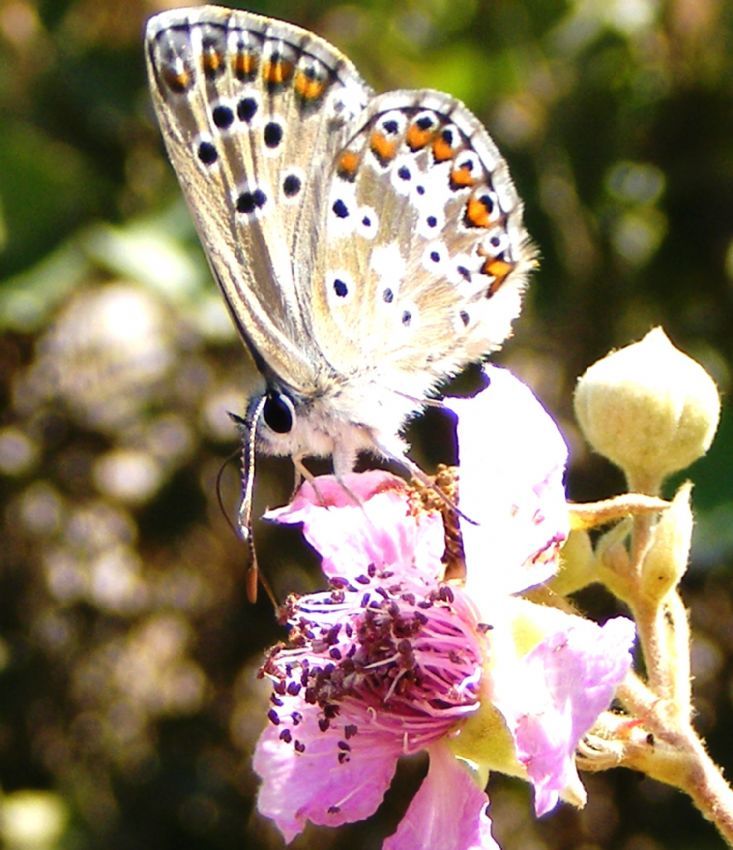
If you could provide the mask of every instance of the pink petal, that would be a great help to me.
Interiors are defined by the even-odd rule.
[[[468,591],[477,598],[486,593],[517,592],[548,579],[557,569],[556,556],[559,545],[567,534],[567,515],[563,479],[568,450],[555,423],[529,389],[508,371],[495,367],[486,367],[491,385],[472,399],[450,399],[445,403],[459,416],[457,429],[460,459],[460,508],[475,524],[462,520],[461,526],[468,570]]]
[[[384,842],[382,850],[501,850],[491,834],[491,822],[487,813],[488,797],[474,782],[467,768],[456,759],[444,743],[439,743],[429,747],[430,761],[429,770],[421,786],[415,795],[395,833]]]
[[[323,557],[322,567],[327,576],[353,579],[370,566],[416,566],[428,580],[435,580],[442,570],[440,561],[444,548],[443,525],[439,514],[422,514],[418,519],[410,513],[404,481],[389,473],[377,470],[363,473],[353,473],[338,479],[334,476],[321,476],[303,484],[290,504],[267,512],[264,518],[287,524],[302,523],[305,537]]]
[[[610,620],[603,626],[574,617],[570,627],[545,639],[522,660],[523,671],[516,671],[514,688],[502,687],[496,698],[496,705],[504,715],[514,736],[519,760],[524,764],[535,787],[535,809],[538,816],[554,808],[562,791],[578,778],[573,757],[578,744],[602,711],[608,708],[616,688],[623,680],[631,665],[630,651],[635,637],[634,622],[621,617]],[[522,686],[516,687],[519,679],[524,679]]]
[[[297,754],[292,746],[279,739],[280,729],[270,724],[262,733],[256,747],[253,764],[262,781],[257,803],[259,812],[276,823],[287,843],[303,830],[308,821],[318,825],[336,826],[368,817],[377,809],[392,778],[401,749],[401,742],[365,729],[349,739],[349,759],[340,763],[338,741],[346,739],[335,723],[325,734],[317,726],[317,713],[312,707],[301,704],[303,719],[297,728],[297,738],[305,744],[305,751]]]

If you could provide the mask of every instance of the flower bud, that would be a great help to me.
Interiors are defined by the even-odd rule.
[[[576,415],[586,438],[595,450],[622,468],[632,490],[656,495],[665,476],[687,466],[707,451],[716,430],[720,405],[717,389],[712,379],[699,364],[673,346],[661,328],[655,328],[640,341],[610,354],[590,367],[578,382],[574,398]]]
[[[584,528],[571,531],[560,553],[560,570],[549,582],[552,591],[561,596],[566,596],[598,580],[592,544],[588,533]]]
[[[691,483],[687,482],[680,487],[669,509],[664,512],[653,533],[653,542],[643,562],[641,573],[641,590],[646,598],[654,602],[660,601],[676,587],[686,570],[689,556],[693,526],[693,517],[690,504]]]

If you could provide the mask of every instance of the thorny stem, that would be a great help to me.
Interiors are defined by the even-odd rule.
[[[711,759],[699,737],[690,723],[681,719],[676,709],[670,712],[671,704],[656,698],[635,675],[631,674],[617,693],[623,706],[637,720],[629,720],[628,716],[606,714],[598,728],[602,732],[598,737],[589,735],[579,756],[578,763],[581,768],[594,771],[620,766],[635,770],[674,787],[688,794],[705,818],[714,824],[726,842],[733,847],[733,791],[726,782],[719,768]]]
[[[720,770],[710,757],[701,741],[692,728],[688,726],[685,738],[691,757],[689,770],[685,775],[685,783],[679,786],[687,792],[706,819],[715,824],[722,836],[730,846],[733,846],[733,791],[724,779]]]
[[[677,588],[656,600],[643,592],[642,576],[645,559],[655,539],[656,518],[648,512],[637,511],[634,516],[628,558],[617,558],[606,565],[622,583],[624,600],[630,607],[634,616],[647,675],[646,681],[631,672],[616,694],[624,710],[623,714],[605,713],[579,750],[578,763],[581,768],[596,771],[619,765],[636,770],[687,793],[705,818],[714,824],[729,846],[733,847],[733,791],[712,759],[691,723],[690,635],[687,614]],[[603,565],[598,578],[603,577]]]
[[[687,614],[680,596],[675,592],[670,597],[667,612],[670,619],[670,625],[673,644],[670,648],[672,655],[672,692],[671,696],[682,720],[689,721],[692,715],[692,705],[690,657],[689,647],[691,639]]]

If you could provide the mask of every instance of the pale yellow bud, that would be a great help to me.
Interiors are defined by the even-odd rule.
[[[646,598],[654,602],[661,601],[676,587],[686,570],[689,556],[693,526],[693,517],[690,504],[691,483],[687,482],[680,487],[669,509],[663,513],[659,522],[654,529],[653,540],[642,565],[640,589]]]
[[[591,542],[588,532],[583,529],[571,531],[561,551],[560,571],[548,582],[552,591],[562,596],[566,596],[596,581],[597,577],[595,559]]]
[[[717,389],[712,379],[699,364],[673,346],[661,328],[655,328],[640,341],[610,354],[590,367],[578,382],[574,398],[576,415],[586,438],[594,449],[614,462],[625,472],[630,489],[656,495],[665,476],[687,466],[707,451],[717,428],[720,405]]]

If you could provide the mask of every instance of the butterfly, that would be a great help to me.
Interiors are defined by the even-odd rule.
[[[498,348],[510,333],[536,255],[523,225],[522,206],[502,155],[477,118],[458,100],[434,90],[401,90],[375,95],[348,59],[325,40],[297,26],[244,11],[208,6],[162,12],[149,20],[146,33],[146,57],[153,102],[168,153],[189,206],[211,268],[238,331],[263,380],[248,402],[242,424],[245,434],[243,492],[238,521],[243,537],[249,538],[255,451],[291,457],[298,470],[305,456],[331,457],[337,477],[351,471],[361,451],[394,460],[423,480],[426,476],[409,458],[401,432],[406,422],[428,403],[439,383]]]

